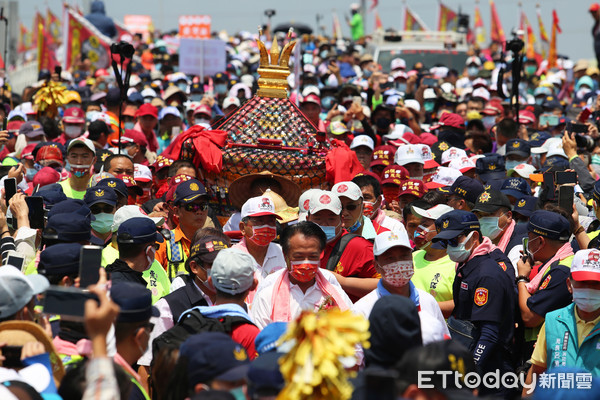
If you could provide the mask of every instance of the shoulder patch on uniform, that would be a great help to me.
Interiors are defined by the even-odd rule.
[[[498,262],[498,263],[502,268],[505,272],[507,270],[507,266],[506,266],[505,262]]]
[[[550,275],[546,277],[546,278],[542,283],[540,287],[540,290],[545,289],[548,285],[551,279],[551,275]]]
[[[474,303],[478,306],[482,306],[486,304],[488,300],[488,289],[480,287],[475,290],[474,301]]]
[[[466,282],[461,282],[461,289],[466,290],[468,290],[468,283]]]

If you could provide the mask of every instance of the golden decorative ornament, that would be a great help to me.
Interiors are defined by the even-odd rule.
[[[260,77],[258,81],[259,88],[256,96],[276,98],[287,98],[288,94],[287,90],[288,86],[287,78],[290,74],[289,65],[289,59],[297,41],[291,41],[287,43],[281,52],[276,38],[274,38],[272,44],[270,52],[270,63],[269,60],[269,54],[264,43],[258,37],[257,43],[260,53],[260,64],[258,70]],[[287,35],[290,39],[293,31],[291,28]]]

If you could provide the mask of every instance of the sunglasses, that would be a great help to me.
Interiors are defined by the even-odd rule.
[[[112,214],[114,211],[114,206],[109,205],[105,204],[95,204],[90,207],[92,214],[107,213]]]
[[[183,206],[184,210],[190,212],[206,211],[208,208],[208,204],[206,203],[191,203]]]
[[[463,233],[455,238],[446,240],[443,240],[439,241],[440,245],[444,248],[446,248],[449,246],[453,247],[457,247],[459,244],[459,239],[463,237],[464,237]]]
[[[343,210],[351,211],[355,211],[360,205],[354,204],[349,204],[347,205],[342,207]]]

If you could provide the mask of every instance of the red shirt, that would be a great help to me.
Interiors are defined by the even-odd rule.
[[[234,327],[231,334],[231,338],[236,342],[240,344],[245,348],[249,358],[252,360],[257,357],[257,353],[255,347],[255,339],[260,331],[258,327],[248,323],[243,323]]]
[[[333,272],[337,273],[345,277],[350,277],[373,278],[378,276],[374,266],[373,244],[369,241],[361,237],[356,237],[348,242],[336,267]],[[325,268],[333,249],[343,235],[348,233],[345,229],[342,235],[336,240],[327,244],[321,258],[320,268]]]

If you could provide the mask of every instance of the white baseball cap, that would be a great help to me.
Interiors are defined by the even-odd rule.
[[[370,136],[366,135],[357,135],[352,141],[350,145],[350,149],[353,149],[360,146],[365,146],[371,149],[372,150],[374,150],[374,142],[372,138]]]
[[[513,173],[515,173],[522,177],[528,180],[530,175],[535,173],[535,167],[529,164],[522,163],[520,164],[519,164],[513,168],[508,170],[507,172],[507,176],[509,177],[513,176]]]
[[[390,69],[393,70],[400,69],[405,70],[406,68],[406,63],[404,59],[400,58],[396,58],[391,61]]]
[[[265,196],[259,196],[248,199],[243,205],[241,211],[241,218],[252,217],[269,216],[273,216],[279,219],[283,219],[275,213],[275,207],[273,201],[269,197]]]
[[[449,162],[448,168],[452,168],[458,170],[463,174],[468,171],[476,168],[476,165],[474,161],[470,158],[466,156],[462,157],[456,158]]]
[[[95,154],[96,154],[96,150],[94,145],[92,141],[89,139],[80,137],[75,139],[71,140],[68,146],[67,151],[68,152],[76,145],[83,145],[86,147]]]
[[[121,207],[115,212],[111,228],[113,232],[117,232],[121,224],[127,220],[134,218],[148,218],[152,220],[157,226],[161,226],[164,222],[164,218],[160,217],[149,217],[139,206],[135,205],[126,205]]]
[[[308,189],[300,195],[298,202],[299,212],[300,215],[308,213],[310,205],[310,200],[312,195],[317,192],[322,192],[322,190],[320,189]]]
[[[5,265],[0,268],[0,317],[5,318],[15,314],[31,301],[33,296],[42,293],[48,289],[49,283],[46,277],[42,275],[25,275],[18,269],[11,265]]]
[[[423,93],[423,96],[425,100],[432,99],[437,99],[437,95],[434,89],[432,88],[426,88]]]
[[[358,200],[358,199],[363,197],[362,192],[358,185],[353,182],[349,181],[345,181],[337,183],[333,187],[331,191],[340,197],[346,197],[354,201]]]
[[[152,175],[151,171],[148,166],[147,166],[135,163],[137,164],[134,164],[134,179],[135,181],[144,182],[148,182],[152,181]]]
[[[544,144],[548,143],[548,150],[546,155],[547,159],[548,157],[557,156],[561,156],[565,158],[567,158],[566,154],[563,148],[562,138],[549,138]]]
[[[426,187],[429,189],[434,189],[449,186],[451,186],[458,177],[463,175],[459,170],[447,167],[438,167],[436,173],[432,176],[431,181],[426,183]]]
[[[373,251],[375,256],[378,256],[384,253],[391,248],[399,246],[401,247],[405,247],[412,250],[408,236],[407,232],[404,230],[396,232],[390,231],[386,231],[376,236],[374,242]]]
[[[441,159],[442,165],[446,164],[450,162],[455,159],[463,157],[467,157],[465,150],[455,147],[450,147],[449,149],[445,150],[442,154]]]
[[[232,105],[235,105],[236,107],[240,107],[240,101],[237,97],[233,97],[232,96],[225,98],[223,102],[223,109],[226,109]]]
[[[320,97],[321,93],[320,94],[320,90],[317,86],[313,85],[309,85],[305,87],[302,92],[302,97],[305,97],[309,95],[310,94],[315,94],[315,95]]]
[[[586,281],[584,280],[600,281],[600,250],[596,249],[584,249],[576,252],[572,261],[570,272],[572,277],[575,281]]]
[[[435,206],[428,209],[424,209],[416,206],[411,206],[412,213],[424,218],[431,219],[435,220],[448,212],[453,211],[453,208],[445,204],[439,204]]]
[[[475,89],[474,89],[472,93],[472,97],[479,97],[484,99],[488,102],[490,98],[490,94],[488,90],[482,87],[480,87]]]
[[[327,210],[332,212],[337,215],[340,215],[342,208],[341,202],[336,194],[332,192],[328,191],[320,191],[314,193],[311,197],[309,203],[309,213],[314,214],[320,211]]]
[[[408,144],[399,147],[395,154],[394,159],[395,164],[402,166],[411,163],[417,163],[424,164],[422,153],[422,149],[420,145],[414,145]]]
[[[413,110],[417,112],[420,112],[421,108],[420,103],[416,100],[412,99],[408,99],[404,101],[404,103],[405,107]]]
[[[401,139],[402,139],[404,135],[406,132],[413,133],[414,133],[412,129],[408,125],[402,124],[395,124],[394,129],[389,133],[385,135],[384,134],[384,138],[390,141]]]
[[[531,149],[531,153],[534,154],[539,154],[548,153],[552,147],[556,151],[559,147],[562,151],[562,138],[557,137],[555,138],[550,138],[545,141],[541,146],[537,147],[532,147]],[[563,152],[564,154],[564,149]],[[558,154],[553,154],[556,155]]]

